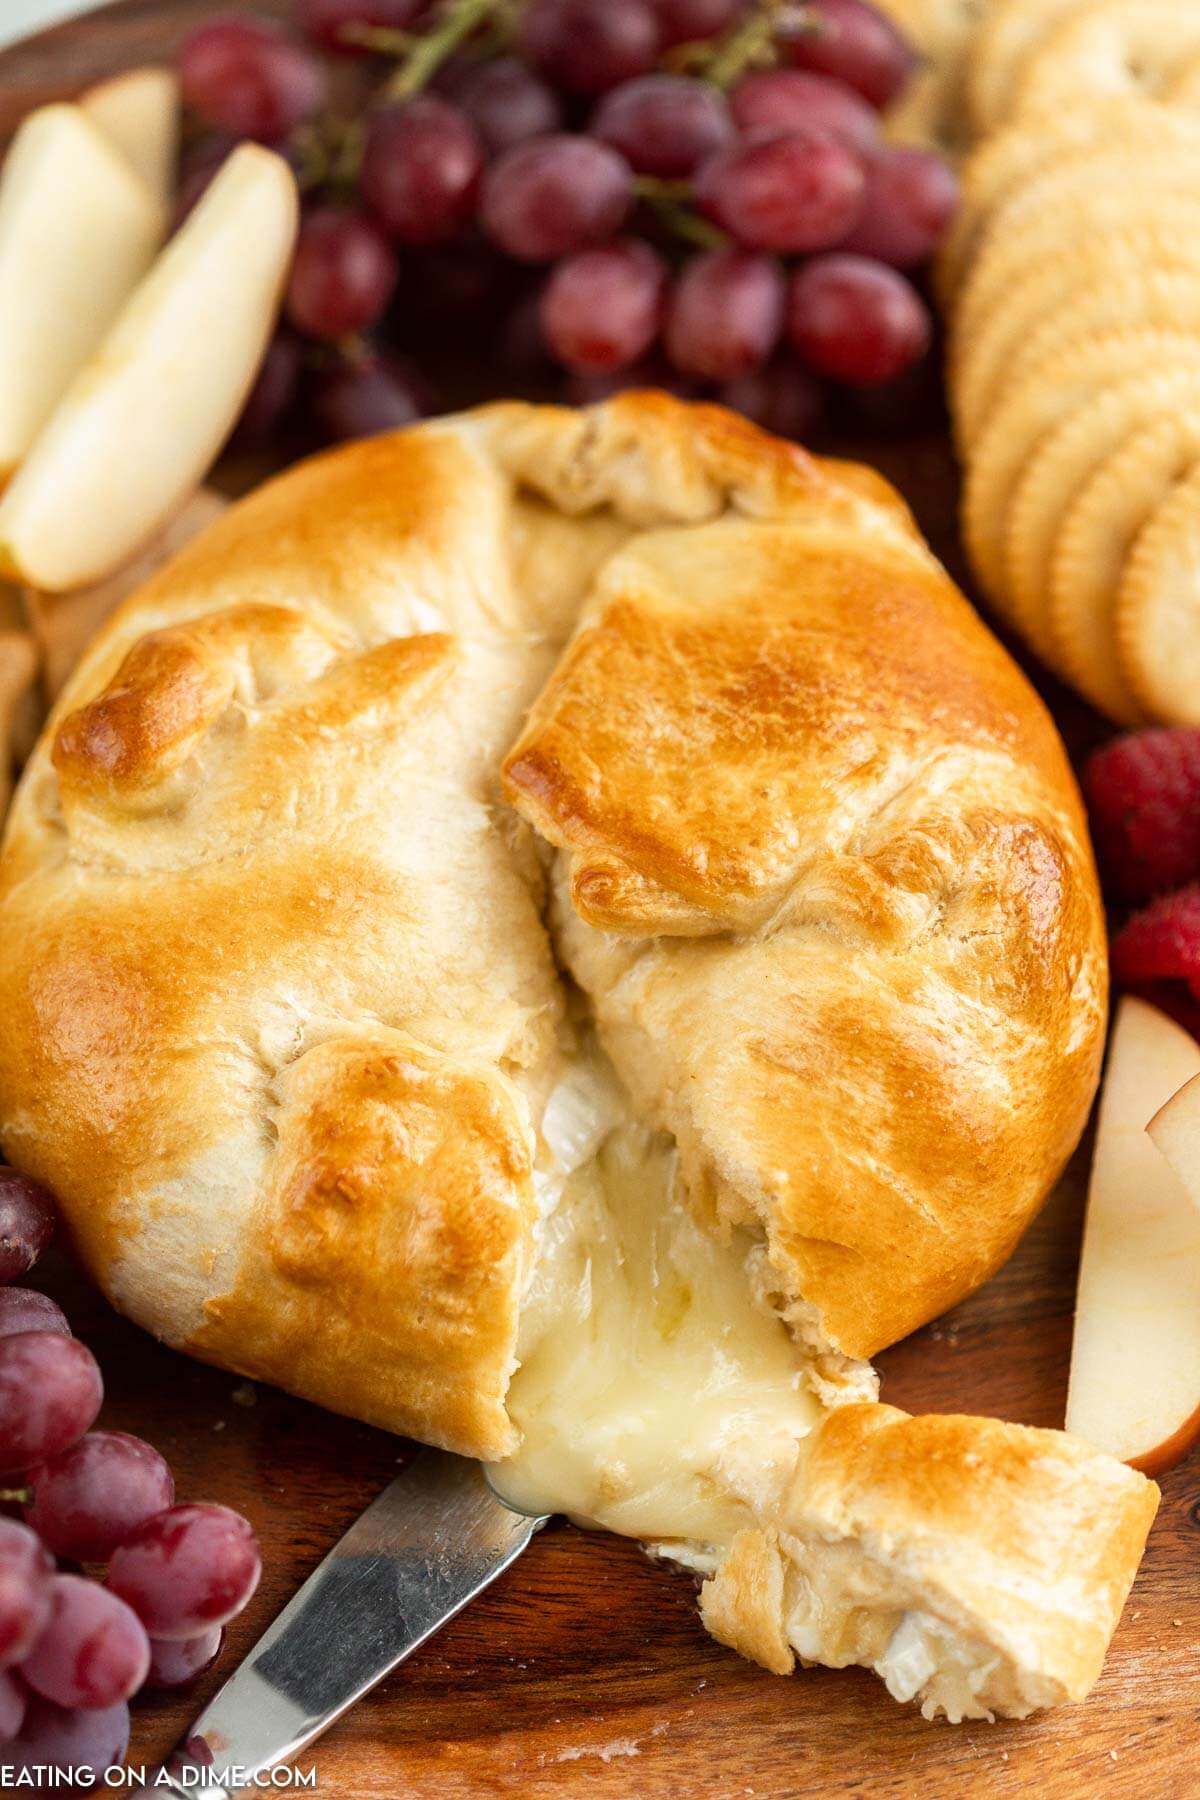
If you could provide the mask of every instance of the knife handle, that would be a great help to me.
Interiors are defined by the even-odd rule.
[[[518,1557],[545,1520],[515,1513],[494,1496],[479,1464],[441,1451],[420,1452],[365,1512],[315,1570],[198,1719],[151,1785],[182,1800],[226,1800],[259,1773],[296,1757],[353,1704],[495,1580]]]

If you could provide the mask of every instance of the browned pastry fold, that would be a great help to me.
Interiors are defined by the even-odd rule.
[[[771,1465],[742,1458],[726,1499],[751,1535],[664,1547],[709,1574],[706,1611],[717,1633],[778,1667],[795,1655],[864,1662],[954,1718],[1080,1696],[1095,1676],[1154,1507],[1153,1486],[1062,1437],[977,1421],[916,1421],[854,1400],[873,1389],[859,1359],[944,1309],[994,1269],[1045,1196],[1082,1129],[1097,1077],[1105,1006],[1104,927],[1079,801],[1049,716],[931,556],[898,498],[869,470],[818,462],[720,410],[638,393],[586,412],[505,404],[340,450],[293,469],[229,511],[118,608],[69,679],[22,781],[0,864],[0,1132],[7,1155],[56,1190],[84,1259],[117,1305],[173,1344],[395,1430],[496,1460],[518,1449],[509,1397],[521,1329],[570,1173],[550,1111],[590,1057],[608,1054],[633,1114],[676,1156],[686,1221],[756,1307],[754,1333],[784,1334],[786,1387],[802,1379],[844,1413],[777,1432]],[[1039,1601],[1021,1641],[1005,1638],[1002,1589],[1030,1577],[1039,1527],[1077,1588]],[[848,1604],[872,1570],[871,1626],[832,1635],[807,1623],[801,1580]],[[928,1546],[944,1538],[956,1573],[940,1587]],[[842,1537],[855,1548],[851,1576],[818,1548]],[[971,1513],[955,1509],[963,1470],[978,1468]]]

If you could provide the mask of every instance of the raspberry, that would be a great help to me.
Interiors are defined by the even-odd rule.
[[[1118,986],[1155,1004],[1200,1038],[1200,883],[1194,883],[1155,900],[1133,915],[1114,939],[1111,948],[1112,975]]]
[[[1200,877],[1200,729],[1166,728],[1125,735],[1091,757],[1083,770],[1083,785],[1101,869],[1114,888],[1131,899],[1143,899]]]

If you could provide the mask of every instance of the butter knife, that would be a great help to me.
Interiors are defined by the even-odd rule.
[[[492,1492],[478,1463],[440,1451],[424,1450],[414,1457],[332,1549],[202,1713],[165,1766],[148,1784],[171,1795],[223,1800],[252,1783],[254,1776],[295,1758],[355,1703],[497,1578],[521,1554],[547,1519],[513,1512]]]

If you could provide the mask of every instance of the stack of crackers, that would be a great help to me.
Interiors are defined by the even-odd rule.
[[[964,536],[987,598],[1045,661],[1114,721],[1200,723],[1200,0],[986,0],[959,55],[964,134],[976,141],[962,168],[963,208],[938,260],[938,290],[950,323],[949,388],[958,446],[966,468]]]

